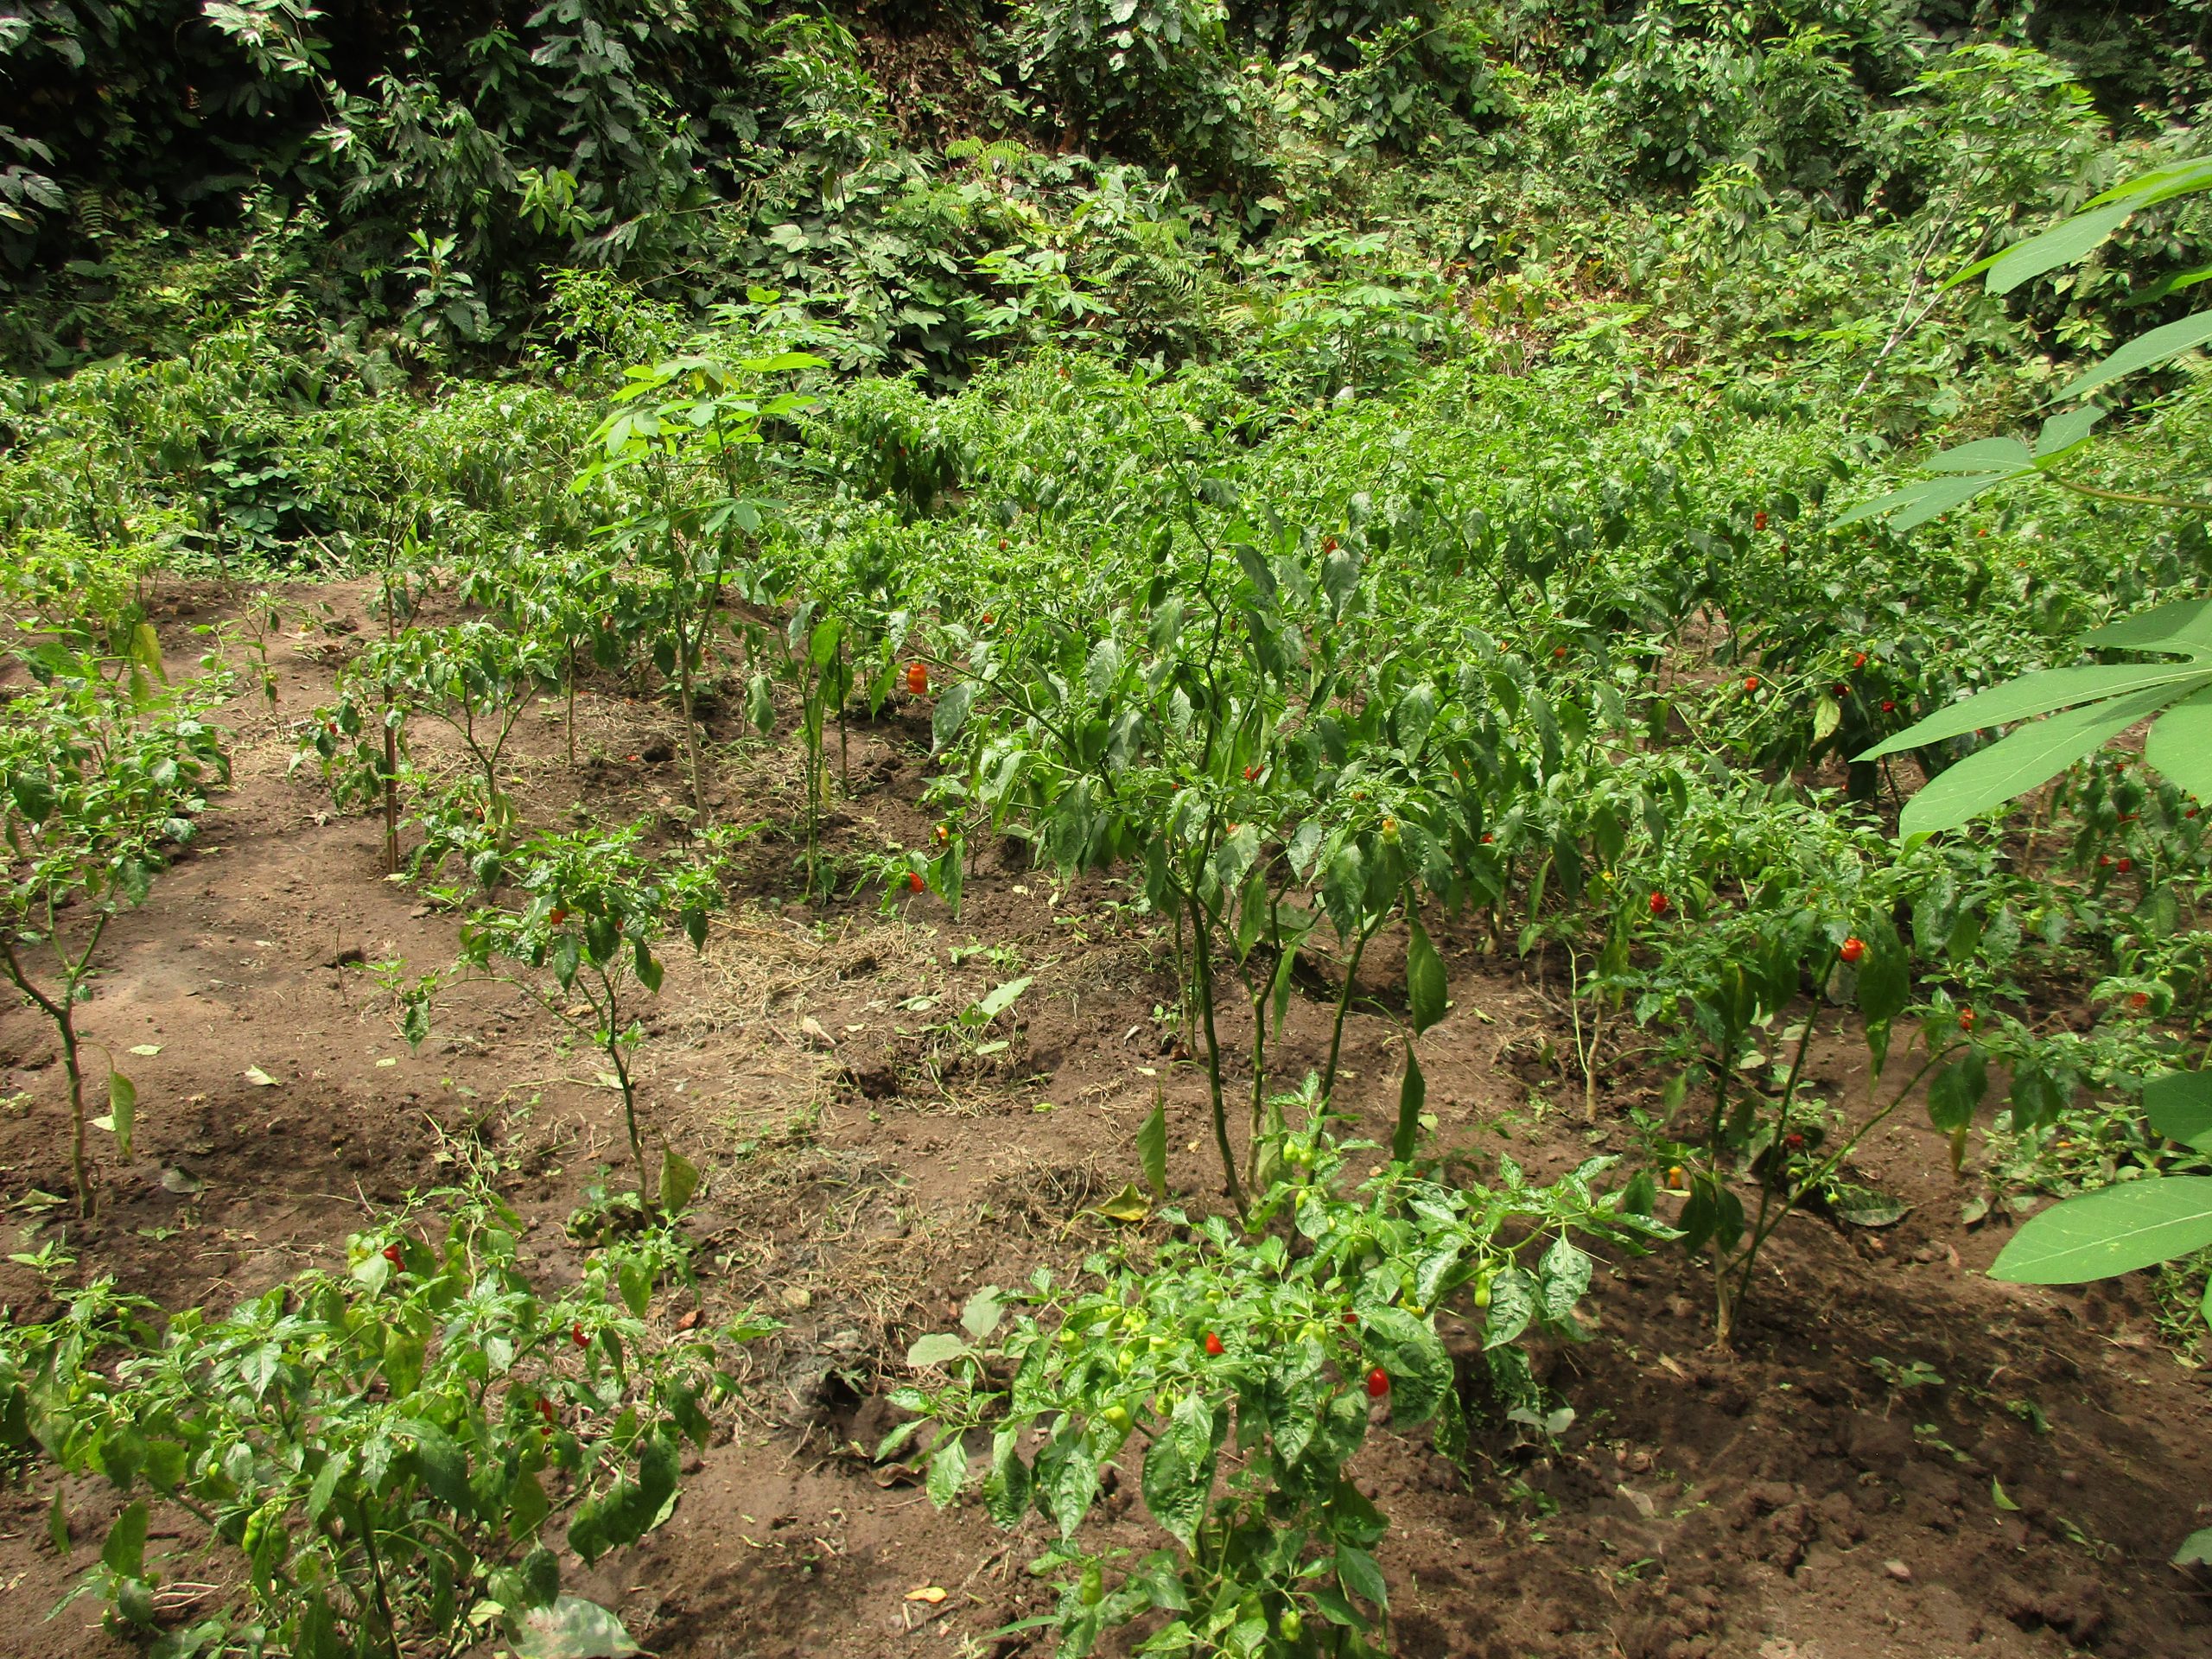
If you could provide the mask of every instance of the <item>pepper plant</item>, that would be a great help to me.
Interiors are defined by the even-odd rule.
[[[998,1525],[1013,1528],[1033,1503],[1059,1535],[1035,1570],[1062,1572],[1054,1610],[1009,1628],[1055,1630],[1063,1659],[1087,1655],[1106,1632],[1151,1614],[1163,1618],[1136,1651],[1230,1656],[1373,1656],[1387,1652],[1388,1588],[1376,1553],[1389,1524],[1346,1473],[1380,1408],[1398,1430],[1427,1427],[1445,1456],[1464,1459],[1469,1435],[1453,1360],[1436,1327],[1448,1309],[1475,1324],[1499,1402],[1531,1417],[1538,1395],[1516,1344],[1533,1329],[1573,1340],[1593,1265],[1576,1236],[1634,1251],[1668,1230],[1592,1185],[1611,1160],[1593,1160],[1547,1188],[1502,1160],[1497,1185],[1442,1185],[1402,1160],[1347,1194],[1338,1187],[1345,1154],[1319,1110],[1288,1131],[1287,1179],[1255,1196],[1254,1231],[1168,1208],[1157,1217],[1170,1231],[1090,1258],[1071,1284],[1040,1268],[1023,1291],[983,1287],[967,1306],[961,1332],[922,1338],[908,1357],[931,1380],[893,1396],[916,1418],[892,1432],[879,1456],[920,1436],[929,1446],[927,1491],[940,1508],[955,1502],[969,1482],[968,1433],[988,1429],[992,1449],[980,1497]],[[1144,1506],[1168,1540],[1108,1586],[1108,1559],[1082,1535],[1109,1471],[1135,1459]],[[1290,1218],[1298,1243],[1267,1225]]]
[[[656,1296],[690,1283],[686,1248],[674,1230],[656,1226],[588,1255],[575,1282],[556,1293],[531,1281],[518,1256],[520,1221],[496,1198],[474,1192],[391,1217],[348,1240],[343,1271],[304,1273],[224,1313],[194,1307],[171,1316],[104,1278],[62,1293],[58,1317],[0,1332],[0,1435],[12,1449],[38,1448],[65,1475],[105,1479],[124,1501],[79,1591],[105,1601],[119,1627],[152,1636],[162,1629],[162,1566],[149,1545],[171,1511],[237,1564],[235,1599],[160,1637],[163,1653],[282,1652],[304,1659],[385,1659],[461,1653],[497,1638],[545,1651],[632,1651],[613,1614],[562,1592],[562,1569],[548,1534],[563,1518],[567,1548],[588,1564],[658,1526],[676,1502],[684,1441],[703,1448],[712,1430],[704,1408],[730,1387],[722,1350],[772,1327],[753,1319],[670,1340],[656,1325]],[[57,1490],[48,1527],[65,1545],[72,1520]]]
[[[483,973],[511,983],[604,1054],[621,1100],[625,1129],[645,1210],[679,1210],[698,1183],[697,1171],[664,1141],[658,1173],[649,1177],[645,1132],[639,1118],[634,1055],[646,1036],[639,1013],[641,998],[658,994],[665,969],[658,948],[671,931],[680,930],[696,949],[704,946],[709,915],[722,903],[719,865],[741,834],[726,828],[701,837],[702,857],[695,861],[655,859],[642,848],[645,825],[638,823],[612,832],[538,833],[524,842],[506,861],[505,879],[519,896],[515,906],[479,907],[463,926],[457,970]]]
[[[1237,497],[1224,479],[1179,467],[1171,449],[1164,462],[1181,480],[1171,517],[1150,526],[1150,566],[1138,574],[1107,566],[1069,603],[1029,607],[1019,622],[965,638],[972,672],[944,690],[932,717],[938,747],[961,741],[963,764],[934,796],[979,827],[1021,823],[1048,861],[1065,871],[1128,860],[1152,910],[1172,924],[1186,1011],[1203,1035],[1213,1133],[1227,1193],[1242,1211],[1247,1187],[1266,1184],[1269,1044],[1287,1014],[1295,963],[1325,917],[1344,952],[1325,1093],[1367,943],[1395,916],[1408,917],[1413,1026],[1418,1033],[1444,1013],[1444,970],[1415,913],[1421,887],[1456,903],[1466,893],[1478,819],[1447,798],[1446,712],[1456,690],[1415,655],[1379,646],[1358,561],[1333,538],[1234,513]],[[1249,1018],[1243,1159],[1231,1142],[1229,1047],[1217,1015],[1222,979],[1240,978]]]
[[[99,659],[48,654],[35,660],[42,683],[13,699],[0,719],[0,812],[9,853],[8,880],[0,897],[0,967],[10,984],[48,1020],[59,1040],[67,1096],[71,1177],[79,1217],[92,1215],[95,1197],[86,1142],[86,1043],[78,1024],[106,931],[122,912],[143,903],[169,848],[192,840],[207,785],[228,779],[228,762],[219,732],[201,716],[221,693],[212,679],[142,704],[102,674]],[[114,1134],[120,1155],[130,1157],[137,1103],[136,1089],[108,1057],[108,1113],[98,1122]]]
[[[696,354],[630,369],[613,410],[592,435],[593,455],[575,482],[580,493],[603,480],[626,486],[619,515],[607,528],[612,544],[650,583],[657,600],[658,627],[651,646],[652,663],[677,685],[695,811],[703,819],[708,810],[696,715],[701,678],[728,583],[776,507],[758,492],[764,423],[785,419],[812,405],[813,398],[791,390],[763,397],[760,388],[764,378],[827,365],[825,360],[804,353],[783,353],[728,361]]]
[[[562,664],[551,648],[530,636],[480,620],[442,628],[407,628],[389,639],[372,643],[340,677],[337,702],[312,715],[306,730],[308,749],[319,758],[340,804],[382,793],[391,756],[407,760],[406,721],[416,712],[426,714],[449,728],[466,755],[469,776],[418,810],[429,836],[415,865],[434,867],[459,852],[485,886],[496,879],[500,855],[513,832],[517,817],[501,768],[515,724],[537,690],[557,682]],[[378,728],[392,746],[381,749],[368,735]]]

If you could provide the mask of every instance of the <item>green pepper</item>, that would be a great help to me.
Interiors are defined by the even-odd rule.
[[[1097,1605],[1103,1598],[1103,1573],[1099,1563],[1094,1560],[1086,1562],[1083,1569],[1078,1591],[1078,1600],[1086,1607]]]

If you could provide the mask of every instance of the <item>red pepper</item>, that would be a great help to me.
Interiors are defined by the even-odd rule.
[[[1217,1333],[1209,1331],[1205,1335],[1204,1345],[1207,1355],[1211,1357],[1218,1357],[1224,1352],[1224,1344]]]
[[[1852,666],[1855,669],[1863,668],[1868,660],[1866,652],[1861,652],[1855,654]]]
[[[2138,992],[2132,995],[2129,1000],[2131,1007],[2139,1010],[2148,1007],[2151,1000],[2147,993]]]
[[[2133,866],[2132,858],[2123,856],[2118,860],[2115,867],[2120,873],[2126,874],[2132,870]]]
[[[907,884],[910,891],[918,893],[925,890],[925,885],[923,876],[918,872],[909,871],[907,877]]]
[[[1848,964],[1857,964],[1863,957],[1866,951],[1865,941],[1854,936],[1843,942],[1839,953],[1842,961]]]
[[[1746,691],[1755,691],[1758,688],[1759,683],[1758,677],[1754,675],[1746,677],[1744,682],[1744,687]]]
[[[404,1267],[404,1255],[400,1247],[395,1243],[387,1246],[382,1252],[384,1258],[395,1267]]]
[[[1956,1021],[1959,1029],[1964,1032],[1971,1032],[1974,1027],[1976,1018],[1974,1010],[1970,1007],[1960,1010]]]
[[[581,1323],[577,1322],[572,1325],[571,1335],[572,1340],[577,1347],[587,1347],[589,1340]]]
[[[1768,516],[1764,510],[1756,511],[1753,516],[1752,525],[1755,531],[1763,531],[1767,528]]]
[[[927,694],[929,688],[929,677],[927,667],[920,662],[911,662],[907,666],[906,678],[907,690],[912,696],[920,696]]]
[[[1669,901],[1664,892],[1656,891],[1649,895],[1649,913],[1655,917],[1662,915],[1669,908]]]
[[[1370,1370],[1366,1377],[1366,1392],[1370,1399],[1378,1400],[1387,1396],[1391,1386],[1389,1377],[1385,1370],[1379,1366]]]
[[[1880,706],[1882,713],[1893,713],[1897,706],[1893,700],[1884,700]]]

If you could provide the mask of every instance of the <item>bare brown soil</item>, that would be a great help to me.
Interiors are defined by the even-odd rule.
[[[1946,1146],[1909,1109],[1868,1140],[1855,1173],[1912,1206],[1880,1233],[1800,1217],[1779,1233],[1731,1356],[1712,1351],[1705,1283],[1676,1254],[1614,1262],[1596,1287],[1594,1339],[1542,1354],[1539,1369],[1577,1417],[1555,1445],[1490,1425],[1465,1475],[1416,1443],[1378,1433],[1355,1471],[1395,1525],[1382,1553],[1407,1659],[1990,1659],[2212,1655],[2208,1581],[2166,1564],[2180,1536],[2212,1519],[2205,1386],[2160,1345],[2140,1285],[2028,1291],[1985,1279],[2002,1230],[1963,1228]],[[1196,1203],[1210,1194],[1201,1077],[1154,1015],[1173,994],[1158,946],[1103,879],[1060,887],[1010,847],[983,856],[958,918],[926,897],[880,915],[873,890],[812,912],[795,899],[797,772],[787,747],[739,739],[730,718],[716,787],[728,820],[766,824],[702,957],[676,950],[643,1057],[647,1110],[709,1175],[693,1222],[712,1312],[762,1305],[786,1324],[751,1350],[745,1406],[689,1476],[670,1524],[578,1581],[666,1659],[1044,1652],[988,1633],[1045,1604],[1025,1570],[1043,1535],[1000,1535],[972,1505],[938,1515],[909,1478],[867,1460],[912,1338],[945,1325],[974,1287],[1073,1262],[1112,1227],[1089,1209],[1135,1173],[1131,1137],[1159,1089],[1168,1104],[1173,1183]],[[234,702],[236,779],[146,905],[115,928],[85,1028],[125,1060],[141,1090],[136,1161],[106,1172],[98,1227],[70,1233],[85,1266],[172,1305],[236,1300],[335,1253],[372,1210],[474,1172],[514,1203],[549,1273],[564,1269],[563,1220],[622,1146],[616,1099],[530,1005],[497,983],[460,988],[440,1003],[431,1041],[412,1056],[364,962],[402,957],[416,971],[452,960],[456,917],[382,874],[375,822],[334,813],[314,770],[289,771],[293,722],[325,694],[351,634],[317,626],[277,644],[281,702]],[[1456,1007],[1424,1047],[1440,1139],[1483,1167],[1499,1152],[1548,1175],[1599,1150],[1632,1151],[1629,1110],[1657,1103],[1633,1056],[1604,1063],[1587,1122],[1555,972],[1484,954],[1474,931],[1443,939]],[[607,685],[579,697],[580,766],[566,764],[555,703],[525,715],[522,801],[531,820],[621,822],[682,803],[681,749],[667,712]],[[74,1545],[65,1560],[45,1539],[48,1474],[0,1492],[0,1655],[124,1654],[87,1600],[48,1613],[96,1555],[111,1500],[72,1482]],[[0,1014],[0,1189],[14,1249],[55,1235],[67,1177],[62,1082],[51,1034],[30,1011]],[[855,733],[831,847],[846,857],[921,838],[927,723],[912,709]],[[1396,1078],[1395,1025],[1379,1008],[1354,1017],[1347,1097],[1383,1133]],[[950,1027],[962,1007],[1016,972],[1036,975],[1007,1050],[981,1057]],[[185,673],[223,595],[178,589],[162,636]],[[1281,1067],[1289,1077],[1320,1058],[1327,1015],[1318,1000],[1295,1011]],[[1840,1100],[1861,1099],[1847,1032],[1815,1050]],[[0,1297],[20,1319],[44,1311],[37,1277],[0,1262]],[[227,1562],[188,1553],[164,1573],[223,1595]],[[1120,1542],[1148,1541],[1127,1484],[1105,1501]],[[319,590],[359,628],[360,594]]]

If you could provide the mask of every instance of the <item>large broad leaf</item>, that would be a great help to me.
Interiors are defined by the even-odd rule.
[[[2128,375],[2160,365],[2212,340],[2212,311],[2206,311],[2171,323],[2133,339],[2063,388],[2057,395],[2062,400],[2082,397]]]
[[[1993,437],[1977,440],[1939,452],[1920,464],[1937,476],[1912,482],[1891,493],[1847,511],[1833,522],[1839,527],[1877,516],[1892,515],[1892,528],[1901,531],[1918,527],[1996,486],[2035,474],[2078,448],[2106,411],[2093,407],[2050,417],[2044,422],[2033,448],[2010,437]]]
[[[2036,236],[2014,244],[1964,269],[1944,285],[1950,288],[1982,275],[1988,292],[2005,294],[2037,276],[2080,260],[2095,249],[2145,203],[2135,200],[2113,202],[2073,216]]]
[[[2212,156],[2188,159],[2143,173],[2111,188],[2084,205],[2086,209],[2095,209],[2110,203],[2126,202],[2139,210],[2173,198],[2212,188]]]
[[[2145,760],[2180,788],[2202,800],[2212,800],[2212,686],[2170,708],[2156,722],[2146,737],[2144,753]]]
[[[1836,528],[1881,515],[1894,514],[1893,528],[1902,531],[1916,528],[1970,500],[1981,493],[2012,480],[2033,475],[2033,467],[2025,465],[2015,470],[1974,471],[1967,474],[1918,480],[1887,495],[1859,505],[1832,521]]]
[[[1946,769],[1910,799],[1900,818],[1900,833],[1910,836],[1960,827],[1974,817],[2037,787],[2172,700],[2171,690],[2158,688],[2071,709],[2032,724]]]
[[[2212,673],[2212,664],[2165,663],[2109,664],[2045,671],[2027,674],[1941,709],[1856,758],[1862,761],[1920,747],[1970,733],[2125,694],[2164,689],[2168,700],[2180,696]]]
[[[2144,1098],[2147,1123],[2153,1132],[2201,1151],[2212,1150],[2212,1071],[2171,1072],[2150,1080],[2145,1086]]]
[[[2183,787],[2200,795],[2212,794],[2212,601],[2193,600],[2168,603],[2091,631],[2077,641],[2085,649],[2125,649],[2174,653],[2188,661],[2093,665],[2031,673],[1944,708],[1856,758],[1863,761],[2063,709],[2070,711],[2024,729],[1945,772],[1908,805],[1902,826],[1907,834],[1950,828],[2041,783],[2126,726],[2164,710],[2146,738],[2145,759]]]
[[[2109,1277],[2171,1260],[2212,1244],[2212,1177],[2169,1176],[2142,1179],[2064,1200],[2033,1216],[2005,1246],[1990,1271],[1993,1277],[2010,1282],[2039,1284],[2077,1283]]]

